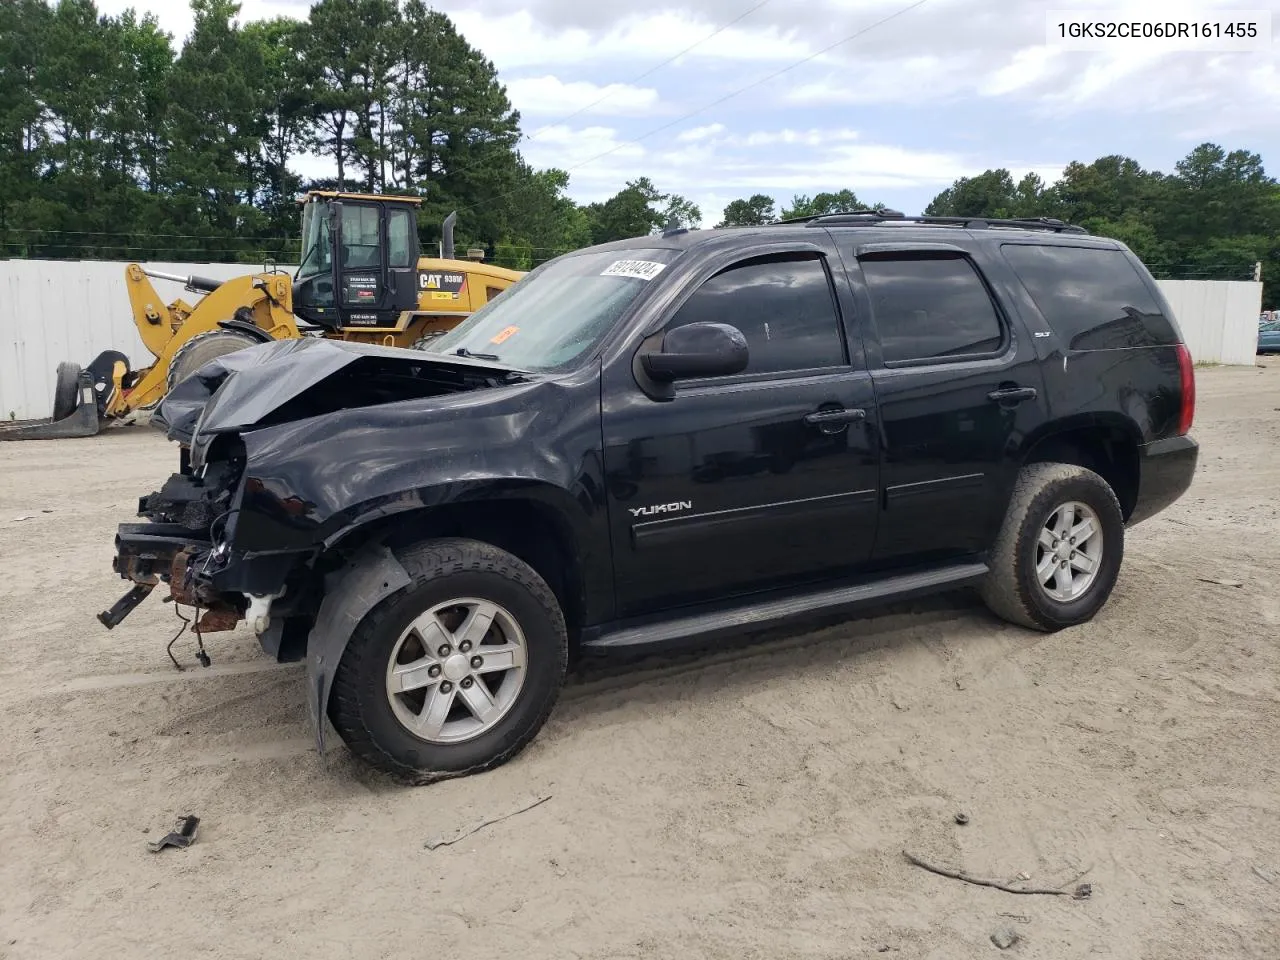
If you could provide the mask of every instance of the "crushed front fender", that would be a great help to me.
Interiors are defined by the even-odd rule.
[[[329,697],[337,667],[358,624],[382,600],[412,583],[409,575],[389,548],[381,545],[374,545],[354,555],[346,565],[326,576],[325,595],[308,638],[307,653],[307,678],[308,704],[319,753],[324,753],[324,725]]]

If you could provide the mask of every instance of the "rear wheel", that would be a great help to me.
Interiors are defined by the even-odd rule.
[[[78,364],[67,362],[61,362],[57,366],[52,416],[54,421],[65,419],[73,413],[77,405],[77,397],[82,369]]]
[[[352,752],[379,768],[420,782],[475,773],[504,763],[527,745],[542,727],[560,692],[567,664],[567,635],[562,612],[551,589],[532,568],[507,552],[484,543],[459,538],[422,542],[399,557],[414,583],[374,608],[356,628],[335,674],[328,715]]]
[[[179,383],[193,374],[210,361],[261,342],[245,333],[223,329],[216,329],[195,336],[180,347],[171,361],[167,378],[167,390],[171,390]]]
[[[1113,490],[1099,474],[1080,466],[1058,463],[1033,463],[1021,468],[1002,528],[989,558],[990,571],[982,586],[982,597],[990,609],[1002,618],[1033,629],[1053,631],[1091,620],[1107,601],[1117,579],[1123,557],[1125,531],[1122,511]]]

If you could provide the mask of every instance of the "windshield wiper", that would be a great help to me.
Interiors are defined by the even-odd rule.
[[[307,266],[313,254],[319,253],[320,243],[318,238],[307,250],[301,260],[298,268],[294,275],[294,279],[298,279],[302,272]]]
[[[499,355],[486,353],[476,353],[471,351],[464,347],[458,347],[455,352],[460,357],[492,361],[500,361]]]

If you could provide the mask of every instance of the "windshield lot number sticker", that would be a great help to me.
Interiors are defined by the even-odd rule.
[[[500,331],[493,337],[491,338],[490,343],[497,345],[502,343],[518,332],[519,326],[512,325],[507,327]]]
[[[619,260],[612,264],[602,272],[601,276],[617,276],[633,278],[648,281],[654,278],[665,269],[665,265],[660,263],[641,260]]]

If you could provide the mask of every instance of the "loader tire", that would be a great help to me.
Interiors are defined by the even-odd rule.
[[[217,329],[197,335],[179,348],[171,361],[167,377],[166,392],[172,391],[175,386],[196,372],[206,364],[220,357],[259,343],[259,341],[246,334],[226,329]]]
[[[72,415],[77,405],[79,384],[82,368],[77,364],[69,362],[61,362],[57,367],[52,416],[53,421],[62,420]]]

